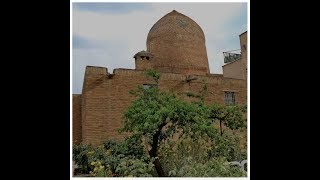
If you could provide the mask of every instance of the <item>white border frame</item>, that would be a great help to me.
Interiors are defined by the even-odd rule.
[[[193,0],[164,0],[160,1],[146,0],[106,0],[70,0],[70,179],[78,179],[85,180],[98,179],[94,177],[87,178],[83,177],[73,177],[72,170],[72,139],[73,135],[72,128],[72,105],[73,107],[72,98],[72,78],[72,61],[73,53],[72,55],[73,49],[72,42],[73,28],[72,24],[73,10],[73,3],[76,2],[116,2],[120,3],[125,2],[145,2],[156,3],[165,2],[169,3],[184,2],[220,2],[224,3],[231,2],[247,2],[247,64],[248,68],[247,73],[247,150],[248,156],[247,173],[247,177],[239,177],[241,178],[233,177],[226,178],[218,177],[207,177],[211,179],[232,180],[246,180],[250,179],[250,121],[250,0],[201,0],[197,1]],[[205,177],[191,177],[193,178],[185,177],[181,178],[157,178],[159,179],[168,180],[177,179],[208,179]],[[115,177],[104,178],[98,178],[101,179],[120,179]],[[129,178],[132,179],[150,179],[148,178]],[[151,179],[157,179],[156,177]]]

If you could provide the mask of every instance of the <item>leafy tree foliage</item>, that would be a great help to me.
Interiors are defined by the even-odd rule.
[[[84,174],[89,174],[90,172],[91,176],[99,177],[121,177],[130,176],[141,177],[154,176],[154,169],[153,160],[146,156],[144,150],[143,146],[140,146],[141,142],[137,142],[134,137],[128,137],[124,141],[106,140],[102,145],[95,147],[88,145],[81,144],[79,145],[73,145],[73,159],[79,167],[78,172]]]
[[[209,107],[209,113],[211,118],[215,121],[215,120],[219,121],[220,125],[220,133],[222,137],[223,133],[222,124],[223,124],[227,127],[233,130],[245,127],[245,123],[243,115],[246,110],[246,106],[227,106],[219,104],[214,104],[210,106]]]
[[[241,127],[242,114],[238,111],[237,107],[227,107],[215,105],[211,106],[204,106],[203,96],[199,96],[201,97],[199,102],[187,102],[179,98],[174,94],[159,90],[158,86],[153,86],[147,89],[140,87],[136,90],[130,92],[138,97],[124,114],[124,126],[121,130],[121,132],[129,132],[139,139],[144,139],[147,144],[150,148],[149,153],[150,157],[155,158],[154,165],[159,176],[167,176],[160,162],[158,154],[159,147],[163,142],[173,140],[173,134],[179,134],[179,138],[190,138],[194,140],[201,139],[213,140],[217,138],[218,130],[212,126],[214,120],[219,119],[230,128],[235,129]],[[155,79],[157,84],[160,76],[160,75],[152,70],[146,73]],[[207,89],[207,85],[203,87],[205,88],[199,92],[203,95]]]

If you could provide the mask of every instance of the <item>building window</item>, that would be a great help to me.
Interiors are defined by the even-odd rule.
[[[235,105],[235,92],[225,92],[225,105]]]

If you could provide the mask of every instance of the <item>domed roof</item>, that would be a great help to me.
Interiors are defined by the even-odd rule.
[[[153,67],[157,70],[164,72],[168,72],[190,74],[199,74],[203,75],[209,73],[209,68],[206,49],[205,44],[205,37],[203,32],[200,26],[194,21],[190,18],[174,10],[164,16],[153,25],[148,34],[147,41],[147,51],[152,53],[154,57]]]
[[[190,34],[198,36],[204,39],[205,37],[203,31],[199,25],[193,20],[187,16],[178,12],[178,11],[174,10],[173,11],[169,13],[164,16],[153,25],[149,32],[148,37],[147,39],[151,39],[151,38],[159,36],[160,34],[171,33],[190,33]]]

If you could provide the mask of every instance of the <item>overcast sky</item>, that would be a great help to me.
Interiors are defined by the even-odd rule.
[[[222,52],[236,49],[240,49],[239,35],[243,32],[247,30],[247,3],[214,3],[209,3],[73,3],[72,26],[73,30],[72,39],[72,84],[72,91],[75,95],[81,93],[85,69],[86,65],[95,66],[107,67],[110,74],[116,68],[124,68],[135,69],[133,55],[142,50],[146,50],[146,38],[151,27],[162,17],[173,10],[175,10],[189,17],[199,24],[205,35],[207,52],[210,68],[210,73],[215,74],[222,74],[223,56]]]

